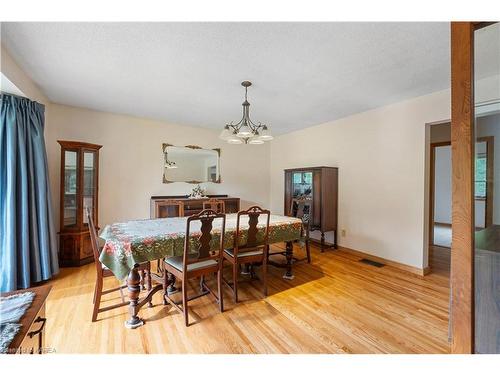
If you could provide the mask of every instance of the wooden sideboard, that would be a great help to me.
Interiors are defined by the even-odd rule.
[[[45,324],[47,319],[45,315],[45,305],[47,297],[51,289],[51,286],[47,285],[0,294],[3,297],[31,291],[36,294],[32,303],[20,320],[21,328],[10,344],[7,350],[7,354],[41,354],[53,348],[45,348]]]
[[[203,210],[203,203],[207,201],[211,198],[215,198],[225,202],[225,213],[237,213],[240,209],[240,198],[230,197],[226,195],[208,195],[207,198],[196,199],[192,199],[187,196],[152,196],[150,200],[150,218],[161,218],[178,216],[175,210],[170,210],[169,208],[171,201],[181,201],[184,206],[184,216],[188,216],[199,213]]]

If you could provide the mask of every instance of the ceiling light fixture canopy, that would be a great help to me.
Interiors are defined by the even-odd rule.
[[[240,84],[245,88],[245,100],[242,104],[243,108],[243,115],[241,120],[235,124],[233,122],[226,124],[220,135],[220,138],[225,140],[231,144],[262,144],[266,141],[271,141],[273,137],[267,125],[260,123],[256,124],[251,121],[249,113],[250,104],[247,99],[247,94],[248,88],[253,84],[249,81],[244,81]]]

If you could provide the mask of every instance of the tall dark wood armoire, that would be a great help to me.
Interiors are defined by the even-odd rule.
[[[69,141],[57,141],[61,146],[60,203],[60,231],[59,262],[61,266],[77,266],[92,262],[93,258],[86,208],[89,207],[93,215],[93,219],[96,226],[98,222],[98,186],[99,150],[102,146],[88,143]]]
[[[310,226],[310,230],[319,230],[321,233],[321,249],[325,249],[325,232],[334,232],[333,248],[337,248],[338,228],[337,230],[338,212],[338,168],[334,167],[321,167],[297,168],[285,169],[285,183],[284,214],[291,216],[293,215],[292,199],[299,198],[299,199],[312,200],[312,208]]]

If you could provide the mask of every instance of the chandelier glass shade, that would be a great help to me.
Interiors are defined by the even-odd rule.
[[[230,144],[262,144],[266,141],[270,141],[274,138],[266,125],[259,122],[258,124],[253,123],[250,118],[249,113],[250,104],[247,99],[247,89],[251,86],[251,82],[247,81],[243,81],[241,84],[245,89],[245,100],[242,104],[243,108],[243,115],[240,121],[236,124],[233,122],[226,124],[220,135],[220,138],[225,140]]]

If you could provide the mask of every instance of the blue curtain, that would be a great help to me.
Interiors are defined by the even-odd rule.
[[[0,94],[1,109],[0,114],[0,260],[0,290],[4,292],[29,287],[35,282],[49,279],[59,271],[57,253],[57,242],[52,210],[44,136],[44,106],[28,99],[6,94]]]

